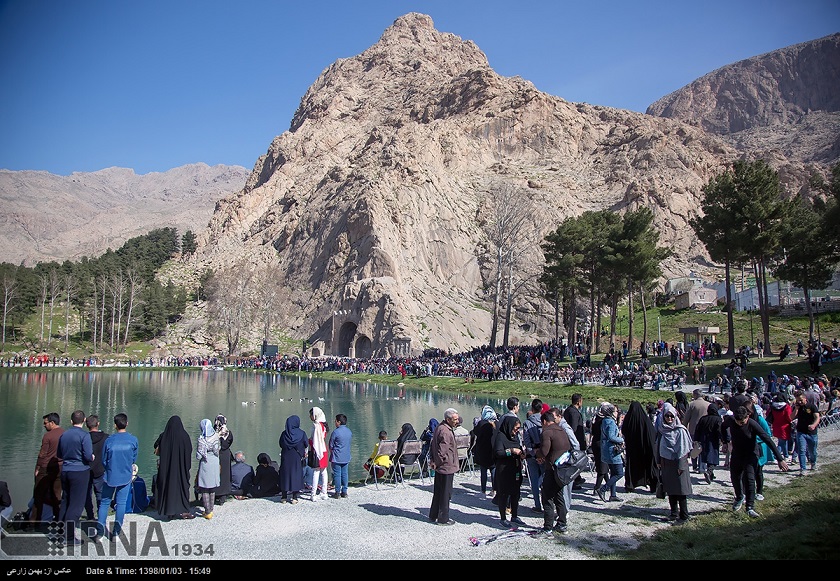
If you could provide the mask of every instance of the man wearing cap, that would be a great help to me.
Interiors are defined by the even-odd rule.
[[[707,414],[709,403],[702,396],[701,389],[694,389],[692,393],[692,400],[687,407],[683,421],[684,425],[688,428],[690,434],[694,435],[697,424],[701,418]],[[699,472],[698,467],[698,460],[695,455],[692,459],[692,467],[695,472]]]

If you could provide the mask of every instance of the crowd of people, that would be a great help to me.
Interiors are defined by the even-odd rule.
[[[819,410],[828,387],[817,382],[801,384],[789,394],[783,383],[758,383],[740,379],[731,393],[719,394],[696,388],[689,399],[682,390],[646,409],[636,400],[625,410],[603,401],[590,419],[583,416],[583,396],[576,392],[562,410],[535,398],[527,405],[522,419],[519,398],[509,397],[502,414],[485,404],[467,429],[458,410],[446,409],[440,421],[433,417],[419,436],[410,422],[401,424],[395,447],[387,450],[381,444],[391,441],[383,429],[366,463],[367,469],[400,481],[409,465],[416,465],[433,480],[428,520],[443,526],[455,524],[449,510],[455,474],[475,464],[483,497],[495,506],[501,528],[521,527],[522,498],[530,494],[534,504],[529,510],[543,515],[542,535],[558,536],[568,531],[574,491],[588,490],[602,503],[622,503],[619,484],[623,478],[624,492],[641,491],[669,500],[669,521],[684,522],[691,517],[692,471],[711,485],[717,469],[729,469],[735,497],[732,508],[760,518],[756,502],[763,500],[763,465],[775,461],[783,472],[798,464],[800,476],[816,468],[819,430],[824,413]],[[253,468],[243,451],[232,452],[234,436],[223,414],[201,420],[196,434],[191,436],[178,415],[171,416],[153,446],[159,462],[152,480],[152,507],[164,519],[214,518],[214,508],[229,499],[277,497],[280,503],[348,498],[351,432],[346,414],[335,414],[331,427],[321,407],[309,409],[309,430],[303,430],[299,416],[289,416],[279,440],[280,463],[261,451]],[[112,433],[101,432],[98,417],[75,409],[65,430],[56,411],[43,416],[44,434],[35,467],[33,495],[28,516],[29,521],[57,520],[66,523],[66,543],[79,544],[84,541],[77,527],[84,512],[96,525],[87,537],[114,540],[120,533],[134,483],[139,442],[129,431],[126,413],[115,414]],[[574,450],[587,454],[596,480],[590,489],[581,473],[563,482],[554,472]],[[419,456],[403,454],[407,442],[423,443]],[[0,501],[9,494],[4,482],[0,483]],[[469,447],[457,444],[459,435],[469,437]],[[115,514],[110,528],[106,525],[111,507]],[[198,461],[196,473],[191,474],[193,459]]]

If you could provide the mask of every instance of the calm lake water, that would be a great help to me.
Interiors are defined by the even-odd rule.
[[[0,370],[0,407],[4,411],[0,431],[0,479],[9,482],[15,512],[25,509],[31,497],[35,463],[43,434],[42,415],[55,411],[60,414],[62,428],[69,428],[71,412],[76,409],[99,415],[101,430],[113,433],[113,415],[124,411],[129,417],[128,431],[138,437],[141,447],[137,463],[149,490],[155,469],[154,443],[170,416],[178,414],[195,442],[199,434],[199,424],[202,418],[214,419],[219,412],[225,415],[234,437],[232,451],[243,450],[249,464],[256,465],[256,457],[262,451],[279,461],[279,438],[288,416],[299,415],[302,428],[308,434],[312,431],[307,411],[314,406],[322,408],[332,431],[334,415],[342,413],[348,417],[348,426],[353,432],[350,478],[356,480],[364,478],[363,462],[371,453],[380,430],[387,430],[390,438],[396,438],[403,423],[412,423],[419,437],[431,417],[440,419],[448,406],[458,409],[468,426],[484,405],[489,404],[500,414],[504,407],[503,400],[406,389],[363,380],[368,376],[356,376],[363,381],[330,381],[318,378],[294,377],[249,371],[155,370],[93,370],[78,368],[65,371]],[[198,466],[193,460],[193,477]]]

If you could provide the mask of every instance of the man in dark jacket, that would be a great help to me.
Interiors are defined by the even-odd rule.
[[[91,415],[86,418],[86,425],[89,431],[93,449],[94,459],[90,466],[90,473],[88,489],[85,502],[85,509],[86,519],[92,521],[97,519],[94,508],[100,505],[105,470],[102,464],[102,451],[105,439],[110,435],[100,430],[100,424],[98,415]],[[92,500],[91,492],[93,492],[95,499],[95,506]]]
[[[777,460],[779,468],[784,472],[788,472],[788,467],[771,436],[765,431],[757,421],[751,418],[749,409],[742,405],[735,409],[732,415],[728,415],[723,418],[723,441],[731,444],[730,473],[735,499],[733,506],[733,511],[738,512],[746,501],[747,514],[755,519],[761,515],[753,509],[756,491],[756,483],[755,476],[758,469],[758,458],[756,454],[756,438],[760,438],[769,448]]]
[[[583,416],[581,412],[582,404],[582,396],[579,392],[571,395],[571,405],[566,408],[563,412],[563,417],[572,429],[579,444],[580,449],[585,451],[587,446],[586,442],[585,427]],[[585,479],[580,474],[575,480],[573,486],[573,490],[582,490]]]
[[[250,490],[254,476],[254,471],[253,467],[246,463],[245,455],[242,451],[238,451],[233,455],[234,463],[231,467],[231,493],[236,497],[245,497]]]
[[[431,444],[430,468],[435,471],[432,502],[429,513],[429,520],[440,525],[452,525],[456,522],[449,518],[449,508],[452,492],[454,475],[459,469],[458,453],[454,430],[459,423],[460,418],[457,410],[450,408],[444,412],[444,421],[440,423],[434,433]]]
[[[558,535],[567,532],[567,517],[569,508],[561,486],[557,482],[553,474],[553,464],[564,453],[570,450],[572,446],[568,436],[559,424],[559,420],[551,411],[543,413],[541,419],[542,423],[541,446],[536,452],[538,461],[544,463],[545,473],[542,484],[541,494],[544,512],[544,519],[543,532]]]
[[[532,403],[523,426],[523,442],[526,455],[527,472],[535,504],[533,511],[543,513],[540,496],[541,483],[543,476],[543,465],[537,462],[536,451],[540,446],[542,426],[541,417],[544,405],[541,399],[534,399]]]

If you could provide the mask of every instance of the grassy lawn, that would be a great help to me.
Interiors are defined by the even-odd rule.
[[[719,510],[694,516],[687,524],[663,529],[631,551],[620,551],[600,557],[612,560],[652,560],[695,561],[713,559],[717,562],[736,562],[740,560],[833,560],[837,558],[836,539],[840,517],[840,464],[829,464],[805,478],[797,478],[785,486],[764,489],[765,500],[760,505],[762,519],[752,520],[742,512],[735,514],[727,510]]]

